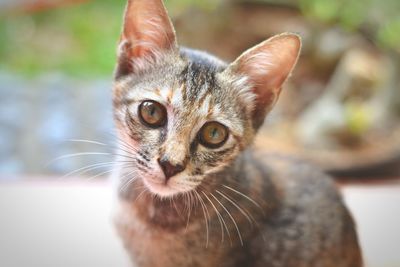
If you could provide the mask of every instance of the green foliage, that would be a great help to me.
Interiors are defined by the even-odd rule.
[[[372,126],[371,123],[370,116],[371,112],[370,108],[366,105],[362,103],[354,101],[355,102],[349,102],[344,104],[345,110],[345,115],[347,129],[352,135],[357,136],[361,136]]]
[[[396,50],[400,52],[400,0],[384,0],[386,1],[377,0],[299,0],[299,5],[303,13],[308,17],[324,23],[336,24],[349,31],[362,30],[368,34],[379,44],[384,48]]]
[[[4,18],[0,25],[1,33],[5,39],[4,44],[0,49],[0,53],[8,69],[15,71],[33,75],[41,72],[52,71],[60,71],[75,75],[96,75],[111,74],[115,58],[115,46],[120,31],[121,17],[125,1],[113,1],[101,1],[91,2],[79,5],[74,5],[30,15],[21,15]]]
[[[123,10],[127,0],[92,0],[83,4],[66,6],[62,8],[31,14],[8,15],[0,19],[0,68],[15,72],[32,75],[49,71],[58,71],[73,75],[109,76],[114,69],[116,44],[119,37]],[[297,0],[286,0],[298,5],[304,14],[318,23],[322,22],[330,24],[338,25],[350,31],[357,30],[361,28],[370,30],[375,41],[384,48],[395,49],[400,52],[400,0],[394,0]],[[194,7],[210,11],[214,9],[222,0],[166,0],[166,4],[172,16],[176,16],[188,9]],[[284,0],[261,0],[267,2],[278,2]]]
[[[33,75],[50,71],[58,71],[77,76],[110,76],[114,67],[117,41],[120,34],[123,11],[127,0],[94,0],[78,5],[72,5],[33,14],[19,14],[0,18],[0,68],[28,75]],[[176,15],[192,5],[208,10],[213,8],[218,1],[210,0],[171,0],[166,2],[171,14]]]
[[[365,19],[371,0],[366,0],[362,1],[358,0],[341,0],[337,1],[319,0],[300,0],[300,7],[304,14],[309,17],[319,20],[326,23],[336,23],[349,30],[353,30],[360,26]]]
[[[393,18],[389,20],[379,29],[377,38],[381,45],[385,47],[391,47],[396,49],[400,54],[400,14],[399,12],[399,16],[395,18]]]
[[[207,11],[212,11],[218,4],[222,0],[166,0],[166,5],[171,15],[174,16],[185,11],[185,10],[189,8],[194,7],[200,8]]]

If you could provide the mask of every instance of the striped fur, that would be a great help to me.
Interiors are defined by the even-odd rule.
[[[148,71],[120,78],[115,81],[114,101],[114,114],[117,125],[124,141],[136,147],[151,147],[148,157],[152,160],[147,164],[150,174],[156,182],[163,182],[164,178],[162,171],[157,162],[162,155],[166,155],[174,165],[188,161],[185,171],[171,178],[170,187],[161,192],[153,191],[163,196],[173,195],[178,192],[185,192],[194,188],[200,184],[205,175],[218,172],[227,165],[246,147],[250,144],[255,131],[251,124],[251,115],[255,97],[245,82],[237,77],[231,78],[223,73],[226,66],[223,62],[202,52],[183,49],[179,55],[168,54],[158,65],[153,65]],[[164,105],[168,113],[168,123],[166,127],[161,129],[151,130],[140,122],[138,115],[138,107],[144,100],[154,100]],[[198,133],[201,127],[208,121],[217,121],[228,127],[231,132],[227,142],[220,149],[210,149],[198,144]],[[185,183],[188,179],[192,181],[190,185]],[[145,175],[138,170],[139,176]]]
[[[353,221],[332,181],[319,171],[296,159],[287,156],[263,154],[255,151],[251,144],[264,118],[277,100],[283,84],[296,64],[300,48],[300,38],[292,34],[285,34],[274,37],[249,50],[229,65],[204,52],[178,47],[171,22],[161,0],[129,0],[124,22],[113,93],[114,116],[120,145],[118,153],[120,163],[115,169],[114,177],[118,186],[118,206],[115,222],[119,234],[135,266],[142,267],[316,267],[362,267],[362,261]],[[203,124],[215,120],[229,129],[229,138],[220,148],[207,148],[199,142],[198,134]],[[142,123],[138,114],[138,105],[147,100],[157,101],[165,107],[167,114],[167,123],[159,128],[151,128]],[[157,160],[165,156],[171,164],[185,166],[183,171],[167,180]]]

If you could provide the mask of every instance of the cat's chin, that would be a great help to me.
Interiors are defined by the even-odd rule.
[[[144,184],[150,191],[150,192],[163,198],[168,198],[179,194],[185,192],[185,190],[181,190],[173,187],[167,183],[163,183],[155,182],[152,181],[147,179],[143,179]]]

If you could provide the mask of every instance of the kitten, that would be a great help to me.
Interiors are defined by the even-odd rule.
[[[353,221],[332,181],[322,173],[290,157],[263,154],[252,149],[251,145],[258,129],[277,100],[283,84],[293,69],[298,58],[301,44],[300,38],[293,34],[281,34],[261,43],[247,51],[229,65],[206,53],[178,47],[173,26],[161,0],[130,0],[127,6],[119,50],[113,95],[114,114],[120,144],[118,166],[115,176],[118,182],[119,210],[115,221],[120,236],[135,265],[142,267],[212,266],[355,267],[363,266]]]

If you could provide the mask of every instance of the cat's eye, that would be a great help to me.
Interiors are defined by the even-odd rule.
[[[165,107],[159,103],[154,101],[145,101],[140,104],[138,112],[139,116],[143,123],[150,127],[155,128],[161,127],[161,126],[165,125],[167,118],[167,113]]]
[[[207,147],[212,148],[217,148],[223,145],[226,141],[229,135],[229,131],[228,131],[227,127],[226,127],[220,123],[216,122],[207,122],[201,129],[199,133],[199,139],[201,144]]]

